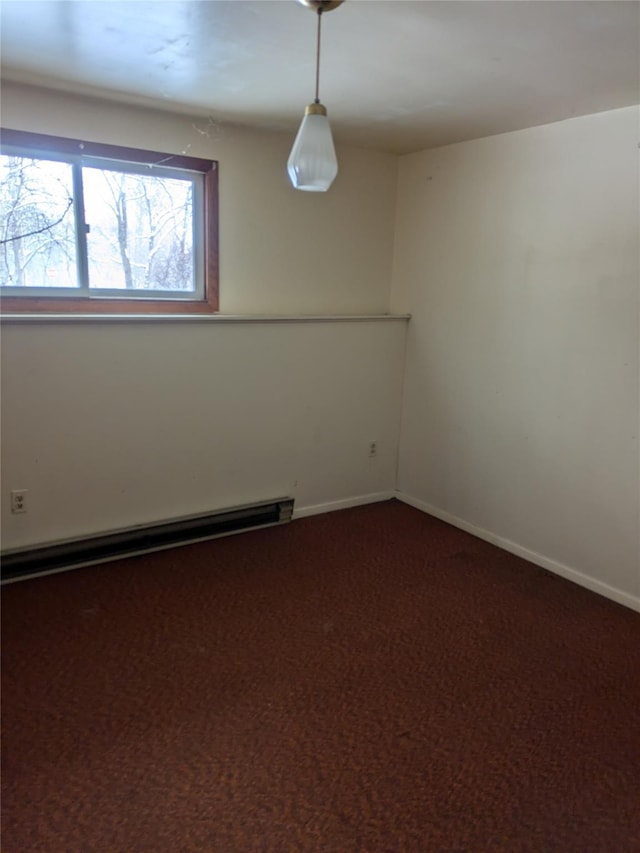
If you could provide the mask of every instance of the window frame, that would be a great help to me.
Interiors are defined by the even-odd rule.
[[[218,162],[184,155],[178,155],[3,128],[0,132],[0,145],[24,150],[25,154],[41,152],[43,157],[59,154],[63,157],[85,157],[89,160],[102,159],[107,169],[109,159],[116,168],[120,164],[160,165],[198,173],[203,176],[203,251],[196,263],[203,263],[204,295],[202,299],[188,299],[183,296],[155,298],[148,296],[132,296],[123,298],[101,295],[98,291],[95,296],[62,295],[48,296],[37,295],[29,296],[3,295],[0,288],[0,314],[7,314],[128,314],[132,315],[209,314],[218,311],[219,281],[218,219]]]

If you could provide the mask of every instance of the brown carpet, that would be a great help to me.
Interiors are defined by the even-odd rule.
[[[38,851],[211,851],[230,853],[261,851],[509,851],[579,851],[583,853],[640,851],[640,616],[399,503],[391,502],[312,518],[276,528],[8,586],[3,589],[4,680],[3,853]]]

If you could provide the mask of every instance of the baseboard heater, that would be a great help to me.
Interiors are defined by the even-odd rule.
[[[32,575],[64,570],[195,542],[233,533],[285,523],[292,519],[294,501],[292,498],[281,498],[266,503],[252,504],[221,510],[208,514],[184,517],[160,523],[129,528],[86,538],[56,542],[23,549],[15,549],[2,552],[2,581],[15,580]]]

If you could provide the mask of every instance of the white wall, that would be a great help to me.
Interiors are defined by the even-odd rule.
[[[408,340],[398,488],[418,505],[535,559],[541,563],[627,602],[639,595],[638,508],[638,296],[639,280],[638,109],[624,109],[406,156],[400,162],[392,309],[412,312]]]
[[[4,498],[12,488],[29,488],[29,513],[11,516],[4,501],[3,547],[7,548],[87,534],[281,496],[294,496],[296,509],[393,493],[395,480],[402,372],[406,323],[400,320],[237,324],[200,321],[176,323],[124,323],[8,325],[3,328],[2,467]],[[369,441],[379,441],[378,457],[368,458]]]
[[[156,322],[143,321],[2,324],[2,506],[3,548],[18,547],[292,494],[299,509],[388,495],[394,490],[406,321],[393,320],[258,324],[164,319]],[[374,314],[388,311],[392,253],[397,157],[353,149],[339,149],[340,175],[327,195],[298,193],[289,186],[285,170],[291,136],[209,126],[206,121],[7,84],[3,88],[2,124],[7,127],[219,159],[220,167],[221,310],[228,314]],[[11,516],[8,503],[9,491],[28,488],[29,513]],[[378,457],[368,458],[368,444],[379,441]]]

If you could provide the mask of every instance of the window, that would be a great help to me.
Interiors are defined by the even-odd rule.
[[[158,313],[209,313],[217,310],[217,162],[179,155],[172,155],[3,129],[0,147],[0,292],[3,312]]]

